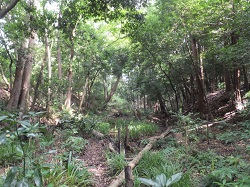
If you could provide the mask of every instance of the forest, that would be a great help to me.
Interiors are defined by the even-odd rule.
[[[0,187],[147,187],[250,187],[250,62],[250,0],[0,0]]]

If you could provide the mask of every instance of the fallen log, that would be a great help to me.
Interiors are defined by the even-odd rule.
[[[105,136],[105,135],[93,129],[92,132],[92,133],[95,137],[99,139],[103,139]]]
[[[163,138],[169,134],[171,129],[170,126],[165,132],[158,136],[155,136],[148,139],[149,141],[149,142],[139,153],[128,165],[131,169],[131,170],[138,164],[140,160],[143,156],[144,153],[150,150],[155,142],[159,139]],[[124,169],[119,175],[115,177],[115,178],[111,183],[109,186],[110,187],[119,187],[117,186],[121,185],[125,178],[125,174]]]

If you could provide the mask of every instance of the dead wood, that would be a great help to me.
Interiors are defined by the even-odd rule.
[[[165,132],[158,136],[155,136],[148,139],[149,141],[149,142],[144,148],[144,149],[139,152],[139,154],[127,165],[131,167],[131,170],[138,164],[140,160],[143,156],[144,153],[150,150],[155,142],[159,139],[161,139],[168,135],[170,132],[171,128],[169,127]],[[117,186],[121,185],[125,178],[125,173],[123,170],[112,182],[109,186],[110,187],[119,187]]]
[[[113,147],[111,141],[108,145],[109,150],[114,153],[119,154]]]
[[[95,137],[99,139],[103,139],[105,137],[104,134],[101,133],[93,129],[92,132],[92,133]]]

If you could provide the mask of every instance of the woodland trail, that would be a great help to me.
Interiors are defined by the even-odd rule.
[[[109,176],[108,175],[108,167],[106,162],[105,153],[105,145],[103,141],[101,140],[97,140],[93,138],[91,138],[88,140],[89,142],[80,158],[82,160],[85,162],[87,168],[88,167],[89,168],[89,172],[91,172],[93,176],[94,185],[92,186],[97,187],[101,187],[108,186],[111,180]]]

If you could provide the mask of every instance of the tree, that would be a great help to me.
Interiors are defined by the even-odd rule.
[[[27,24],[29,25],[29,31],[28,29],[29,36],[28,38],[24,38],[21,42],[20,48],[18,50],[18,59],[16,69],[14,82],[13,87],[13,89],[11,93],[9,102],[8,103],[6,108],[9,110],[20,109],[20,110],[25,112],[28,108],[29,92],[30,83],[30,79],[32,68],[34,53],[34,49],[36,37],[36,31],[34,27],[32,25],[33,20],[35,19],[34,15],[35,9],[35,1],[29,1],[27,5],[28,8],[29,6],[29,11],[27,15],[28,20]]]

